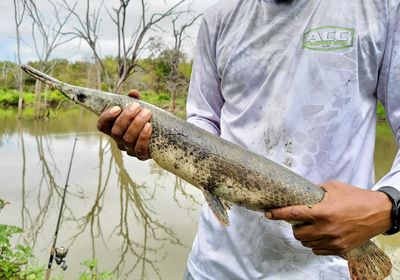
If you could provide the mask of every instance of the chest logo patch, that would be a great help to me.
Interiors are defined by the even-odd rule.
[[[335,26],[325,26],[312,29],[303,34],[303,43],[302,48],[319,51],[330,51],[348,48],[352,48],[354,41],[355,29],[351,28],[346,28]]]

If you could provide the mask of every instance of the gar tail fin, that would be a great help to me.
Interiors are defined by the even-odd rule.
[[[383,280],[391,273],[392,265],[390,258],[386,255],[384,251],[374,244],[372,241],[368,241],[366,244],[349,252],[346,256],[348,260],[348,264],[351,277],[354,280]]]
[[[229,226],[229,218],[226,207],[227,204],[224,202],[217,196],[213,194],[207,190],[203,190],[203,193],[210,209],[219,221],[219,222],[225,226]]]

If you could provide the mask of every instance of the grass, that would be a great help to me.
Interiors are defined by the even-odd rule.
[[[383,106],[380,102],[378,102],[377,109],[377,114],[378,120],[382,121],[385,120],[386,120],[386,114],[385,110]]]
[[[0,110],[0,117],[6,117],[9,115],[15,114],[15,110],[17,109],[19,96],[19,92],[15,90],[8,90],[0,89],[0,109],[11,109],[9,110]],[[150,103],[161,108],[168,110],[170,106],[170,97],[169,93],[161,92],[163,93],[157,93],[153,91],[141,91],[141,99],[146,102]],[[47,101],[50,108],[57,109],[60,107],[64,109],[69,109],[76,108],[75,104],[70,101],[57,91],[48,91],[47,96]],[[35,116],[34,111],[34,106],[35,98],[34,93],[28,92],[23,92],[23,102],[24,106],[23,115],[24,118],[30,118]],[[186,115],[186,97],[178,96],[176,102],[176,109],[174,114],[184,119]],[[42,93],[41,100],[43,101],[46,93]]]
[[[169,110],[171,101],[169,93],[158,93],[151,91],[142,91],[141,94],[141,99],[144,101],[149,103],[166,110]],[[180,95],[180,96],[177,97],[176,102],[176,109],[174,113],[176,115],[182,118],[186,118],[186,97]]]
[[[19,98],[19,92],[15,90],[10,90],[0,89],[0,107],[3,108],[17,107]],[[47,91],[47,102],[51,107],[55,107],[62,103],[66,99],[62,94],[57,91]],[[34,93],[28,92],[23,92],[23,101],[24,107],[33,107],[35,99]],[[45,93],[42,93],[41,96],[42,102],[45,97]]]

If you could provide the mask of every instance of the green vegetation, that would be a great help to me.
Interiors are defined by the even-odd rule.
[[[143,100],[162,108],[169,109],[171,98],[169,90],[169,81],[171,69],[169,63],[168,51],[155,58],[138,59],[137,72],[125,81],[122,92],[127,92],[131,89],[136,89],[141,92]],[[76,85],[94,88],[98,87],[96,69],[94,63],[83,61],[70,62],[64,59],[57,59],[50,63],[56,65],[50,74],[65,82]],[[18,104],[18,92],[16,89],[16,84],[12,69],[17,67],[13,62],[2,61],[0,66],[3,70],[3,74],[0,78],[0,108],[15,108]],[[175,114],[183,118],[185,117],[186,93],[189,82],[192,69],[192,63],[183,56],[182,62],[179,66],[179,72],[180,78],[178,95],[176,100],[177,106]],[[36,80],[25,74],[24,93],[24,117],[34,117],[33,106],[35,98],[34,93],[35,84]],[[49,90],[46,99],[50,108],[70,108],[73,104],[65,99],[61,94],[56,91]],[[111,57],[106,57],[103,62],[106,67],[108,72],[112,73],[117,66],[115,58]],[[378,120],[382,121],[386,119],[385,111],[382,105],[378,102],[377,112]],[[104,81],[105,77],[101,76],[102,83],[101,84],[102,90],[108,91],[106,83]],[[37,62],[31,62],[30,65],[37,67]],[[45,100],[45,93],[42,93],[41,100]],[[113,79],[117,77],[109,77]]]
[[[14,235],[22,233],[22,229],[14,226],[4,225],[0,225],[0,279],[7,280],[30,280],[43,279],[44,273],[44,268],[37,268],[29,266],[29,260],[33,257],[30,246],[24,246],[20,245],[12,246],[10,239]]]
[[[379,101],[378,103],[377,110],[377,114],[378,120],[382,121],[385,120],[386,120],[386,114],[385,110],[383,106]]]
[[[168,93],[164,92],[158,93],[151,91],[142,91],[141,94],[141,99],[144,101],[159,107],[167,110],[169,108],[170,102],[170,96]],[[185,118],[186,114],[186,96],[178,96],[177,100],[176,101],[177,107],[175,112],[175,116],[176,115],[182,118]]]
[[[0,108],[5,109],[13,109],[11,110],[0,110],[0,117],[6,118],[15,114],[11,111],[17,108],[18,104],[19,93],[15,90],[8,90],[0,89]],[[168,109],[170,104],[170,95],[166,92],[157,93],[153,91],[141,91],[141,99],[146,102],[150,103],[164,109]],[[75,104],[66,98],[60,93],[57,91],[49,91],[47,94],[47,102],[52,110],[64,109],[79,108]],[[34,102],[35,100],[34,93],[30,92],[24,92],[23,99],[24,108],[23,115],[26,118],[32,118],[35,116],[34,111]],[[185,118],[185,110],[186,96],[181,95],[176,99],[177,106],[175,114],[180,117]],[[42,101],[44,98],[45,93],[42,93]]]
[[[19,92],[15,90],[10,90],[0,89],[0,108],[6,108],[17,107],[18,105]],[[47,101],[50,107],[56,107],[60,105],[67,100],[62,94],[57,91],[49,91],[46,93],[42,93],[41,99],[43,100],[47,94]],[[34,93],[30,92],[23,92],[23,102],[25,108],[33,106],[35,99]]]
[[[80,275],[79,280],[101,280],[112,279],[112,273],[108,272],[99,272],[98,269],[98,264],[96,259],[92,259],[94,260],[86,260],[81,263],[83,265],[88,269]]]
[[[45,268],[32,265],[34,258],[32,250],[29,246],[25,246],[18,244],[14,246],[11,241],[14,236],[22,233],[24,231],[18,227],[10,225],[0,225],[0,280],[40,280],[44,279],[45,272]],[[86,271],[82,272],[78,279],[81,280],[101,280],[112,279],[112,273],[108,272],[99,271],[97,260],[84,260],[81,264],[86,267]],[[0,211],[9,203],[6,201],[0,198]],[[64,277],[57,276],[56,279],[60,280]]]
[[[170,60],[168,53],[164,53],[155,58],[139,59],[136,72],[125,81],[122,88],[122,93],[127,92],[131,89],[136,89],[141,92],[143,100],[165,109],[169,109],[172,102],[169,90],[171,69],[169,64]],[[56,59],[50,62],[54,66],[50,74],[58,79],[70,84],[93,88],[100,88],[105,91],[110,91],[109,86],[106,82],[107,78],[103,74],[99,76],[97,70],[96,65],[91,62],[83,61],[70,62],[63,59]],[[14,75],[18,70],[18,66],[14,63],[6,61],[0,62],[0,68],[4,70],[0,77],[0,109],[18,108],[19,93]],[[177,96],[175,114],[181,117],[185,117],[185,113],[186,93],[191,73],[192,67],[191,62],[182,57],[179,67],[179,80],[175,86],[177,89]],[[46,107],[41,116],[48,116],[48,108],[54,109],[60,107],[67,108],[71,108],[74,103],[67,101],[58,91],[48,90],[42,85],[40,91],[41,111]],[[23,98],[23,118],[38,117],[32,110],[37,107],[35,104],[35,87],[36,79],[24,73]],[[106,57],[103,61],[108,73],[114,73],[117,66],[116,58],[110,57]],[[108,76],[111,81],[115,81],[118,77],[115,75]],[[29,64],[34,67],[39,67],[38,62],[30,62]],[[43,105],[45,99],[47,106]],[[101,82],[99,85],[99,78]]]
[[[130,89],[134,88],[143,91],[152,91],[158,93],[169,92],[168,83],[171,70],[169,64],[169,60],[168,53],[164,53],[155,58],[138,59],[137,63],[136,72],[125,81],[122,92],[126,92]],[[79,86],[98,88],[98,76],[95,63],[83,61],[70,62],[64,59],[55,59],[49,62],[49,65],[54,65],[53,70],[49,74],[64,82]],[[18,67],[15,63],[7,61],[0,61],[0,68],[4,70],[0,77],[0,89],[9,91],[17,88],[17,84],[14,76]],[[179,90],[181,95],[185,95],[188,83],[190,78],[192,66],[192,62],[182,57],[182,61],[179,67]],[[117,63],[114,57],[106,57],[103,61],[108,73],[116,73],[109,77],[113,82],[117,77]],[[36,79],[24,73],[24,91],[29,92],[34,92]],[[108,90],[105,75],[100,75],[102,90]],[[28,64],[34,67],[39,68],[38,62],[29,62]]]

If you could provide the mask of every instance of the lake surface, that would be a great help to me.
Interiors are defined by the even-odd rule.
[[[141,162],[120,152],[108,138],[97,132],[95,127],[96,117],[89,113],[84,113],[81,119],[79,109],[66,112],[57,111],[49,121],[24,120],[17,121],[14,114],[0,119],[0,176],[1,180],[0,197],[10,202],[0,214],[0,223],[21,226],[25,231],[18,241],[31,245],[38,259],[38,264],[46,266],[55,229],[63,188],[66,182],[68,167],[78,124],[80,128],[77,139],[76,150],[69,180],[66,204],[57,244],[70,248],[66,260],[69,267],[64,273],[54,262],[52,276],[61,275],[66,279],[75,279],[86,268],[80,264],[84,260],[97,258],[99,269],[114,272],[116,279],[182,279],[190,247],[196,231],[198,218],[203,198],[199,191],[156,166],[152,161]],[[390,168],[396,149],[390,128],[385,124],[379,124],[375,157],[377,178],[383,176]],[[391,276],[395,279],[399,279],[399,253],[396,249],[400,244],[400,237],[381,237],[376,240],[392,257],[395,267]]]

